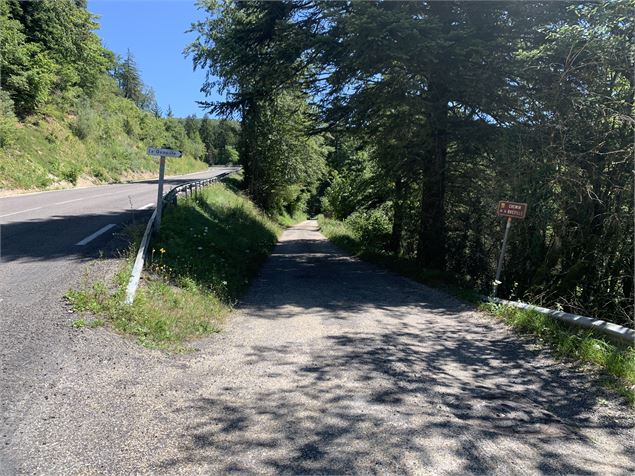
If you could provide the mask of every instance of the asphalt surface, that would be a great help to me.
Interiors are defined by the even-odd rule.
[[[0,403],[1,415],[0,448],[9,446],[19,423],[29,412],[34,401],[41,397],[45,389],[54,384],[73,338],[67,320],[60,319],[67,311],[61,301],[62,296],[81,279],[83,265],[97,257],[125,223],[146,221],[157,199],[157,180],[147,180],[140,182],[37,193],[0,198]],[[165,192],[177,184],[200,178],[206,178],[225,172],[226,168],[216,167],[204,172],[166,178]],[[6,464],[6,460],[0,459],[0,475]]]
[[[199,351],[175,356],[147,350],[105,328],[74,330],[63,326],[65,316],[52,314],[47,318],[62,327],[66,336],[47,359],[56,369],[55,376],[22,416],[2,453],[6,473],[41,474],[225,474],[631,474],[635,471],[634,418],[616,396],[602,389],[591,373],[578,371],[513,333],[504,326],[444,294],[344,255],[320,235],[313,220],[287,230],[236,312],[229,319],[223,333],[194,343]],[[112,261],[98,259],[87,273],[95,275],[112,270]]]

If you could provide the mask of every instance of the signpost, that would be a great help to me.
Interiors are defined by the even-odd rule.
[[[158,185],[158,195],[156,209],[155,229],[159,230],[161,222],[163,199],[163,189],[165,165],[165,157],[179,157],[182,155],[180,151],[171,149],[148,147],[147,154],[155,156],[160,156],[159,176]]]
[[[149,147],[146,152],[150,155],[165,157],[179,157],[183,154],[180,151],[171,149]]]
[[[520,203],[505,201],[500,201],[497,208],[496,214],[507,218],[503,241],[502,248],[497,267],[496,276],[493,285],[493,296],[496,296],[498,284],[501,284],[500,278],[508,237],[510,227],[513,218],[524,219],[527,211],[527,203]]]
[[[498,205],[497,211],[497,215],[506,217],[511,218],[515,218],[524,219],[526,215],[527,207],[527,203],[519,203],[504,201],[500,201]]]

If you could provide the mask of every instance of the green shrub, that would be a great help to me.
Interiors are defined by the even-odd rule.
[[[76,185],[79,178],[82,172],[82,170],[80,166],[76,164],[71,164],[61,171],[61,178],[75,185]]]
[[[391,224],[389,216],[387,212],[387,205],[380,208],[355,212],[348,217],[345,222],[352,230],[364,248],[364,251],[373,252],[380,252],[386,249],[390,238]]]
[[[97,179],[105,182],[110,181],[110,177],[106,170],[100,167],[93,167],[90,172],[92,176],[93,176]]]
[[[233,147],[231,146],[227,146],[225,147],[225,151],[227,162],[227,163],[231,164],[235,164],[239,162],[239,154],[237,150]]]
[[[14,112],[14,107],[13,102],[7,92],[0,90],[0,147],[5,147],[11,144],[15,141],[15,136],[17,121]]]
[[[330,186],[325,190],[324,195],[321,200],[321,207],[323,211],[327,216],[331,216],[339,220],[346,218],[349,214],[353,213],[357,203],[357,198],[354,194],[347,180],[337,175],[332,180]]]
[[[140,131],[139,135],[139,139],[148,145],[152,145],[163,144],[166,139],[166,132],[163,123],[163,119],[157,118],[149,112],[143,112],[139,122]]]
[[[90,101],[86,98],[82,98],[77,102],[76,109],[76,119],[71,125],[71,129],[78,138],[84,140],[94,135],[98,128],[98,117],[91,105]]]

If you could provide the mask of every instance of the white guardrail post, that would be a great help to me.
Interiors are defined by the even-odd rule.
[[[196,189],[200,186],[207,185],[220,180],[241,169],[237,169],[224,173],[212,178],[190,182],[176,186],[163,196],[159,203],[158,207],[154,211],[148,222],[137,253],[130,278],[126,290],[126,294],[124,302],[129,305],[133,303],[140,280],[143,269],[148,247],[157,216],[157,209],[162,206],[171,203],[176,204],[177,193],[184,192],[187,198],[187,191],[190,190],[190,196],[192,196],[192,186]]]
[[[144,265],[144,261],[148,246],[157,214],[157,210],[155,208],[147,224],[133,267],[131,276],[127,286],[125,302],[127,304],[133,304],[134,299],[139,282],[142,270]]]

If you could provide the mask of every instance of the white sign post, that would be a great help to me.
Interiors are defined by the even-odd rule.
[[[183,154],[180,151],[171,149],[149,147],[146,152],[150,155],[156,156],[171,157],[179,157]]]
[[[156,209],[155,230],[159,231],[161,223],[163,199],[163,189],[165,166],[165,157],[179,157],[182,155],[180,151],[169,149],[148,147],[147,151],[148,155],[160,156],[159,178],[158,183],[158,193]]]

